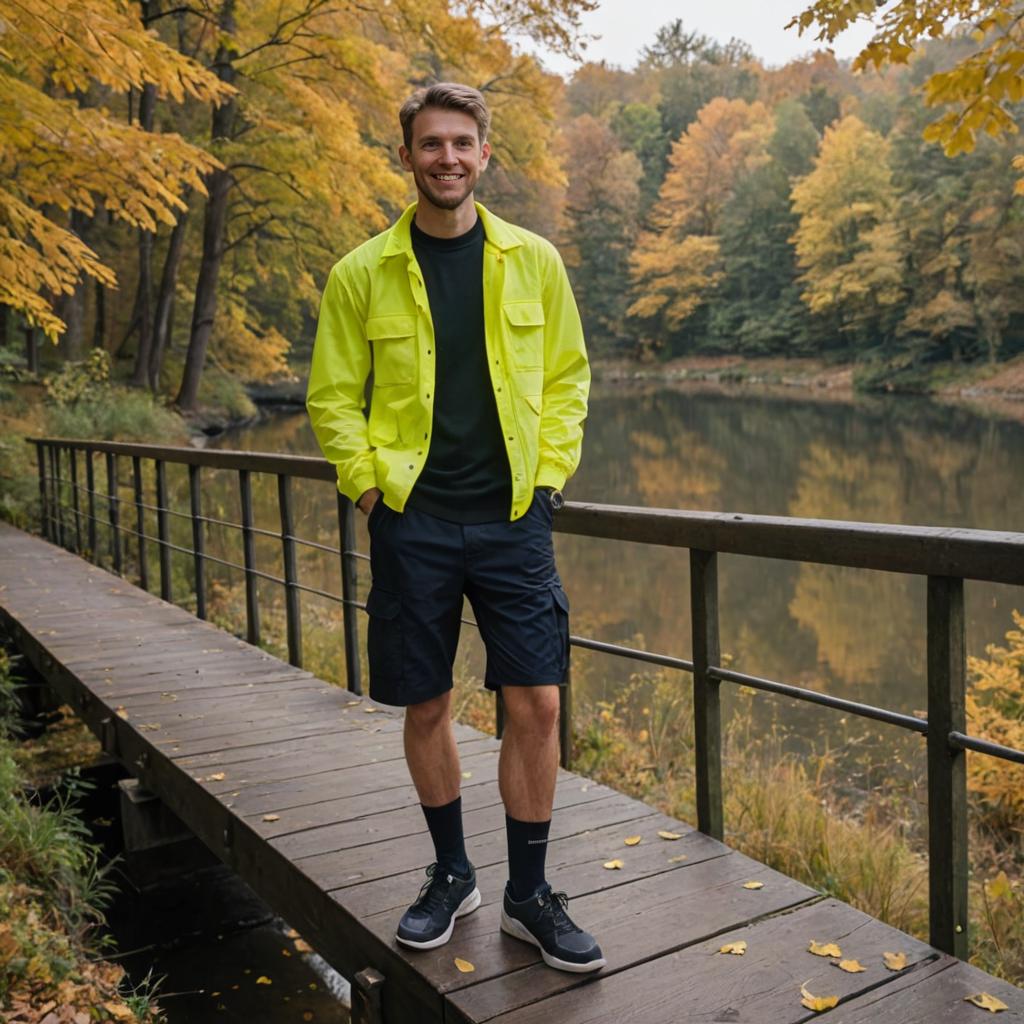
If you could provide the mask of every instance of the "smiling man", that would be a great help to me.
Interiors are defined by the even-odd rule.
[[[436,852],[421,893],[398,923],[396,939],[412,949],[432,949],[450,940],[456,919],[478,908],[481,898],[463,836],[459,759],[450,720],[452,677],[464,597],[471,602],[487,652],[486,687],[501,692],[505,721],[499,765],[499,789],[505,807],[509,873],[500,920],[503,931],[538,947],[548,966],[581,973],[605,965],[598,943],[569,919],[566,894],[553,892],[544,873],[558,759],[558,687],[568,663],[568,605],[555,565],[551,536],[552,516],[562,503],[561,487],[578,466],[590,378],[580,321],[562,262],[549,242],[496,216],[474,201],[474,190],[490,159],[489,114],[482,93],[465,85],[439,83],[417,92],[400,109],[402,166],[413,175],[418,197],[391,228],[351,252],[333,268],[323,297],[306,403],[322,452],[337,468],[338,486],[369,518],[372,585],[367,601],[370,692],[374,700],[405,708],[404,738],[406,758]],[[364,412],[366,382],[373,377],[368,413]]]

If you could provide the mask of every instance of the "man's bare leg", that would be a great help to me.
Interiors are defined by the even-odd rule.
[[[438,807],[449,803],[460,796],[460,764],[450,718],[450,691],[435,698],[406,708],[404,724],[404,749],[409,770],[421,803],[427,807]]]
[[[558,686],[502,686],[502,692],[505,720],[499,763],[499,789],[506,811],[510,817],[523,822],[541,822],[550,820],[558,765],[558,735],[559,705]]]

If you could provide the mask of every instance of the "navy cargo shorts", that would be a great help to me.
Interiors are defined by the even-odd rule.
[[[485,686],[493,691],[504,685],[544,685],[561,683],[569,662],[568,603],[556,570],[551,535],[552,511],[545,491],[537,491],[527,513],[518,520],[466,525],[447,521],[409,507],[399,514],[378,499],[369,516],[372,586],[367,600],[370,696],[378,702],[402,707],[435,698],[452,688],[452,671],[458,643],[464,595],[470,600],[487,652]]]

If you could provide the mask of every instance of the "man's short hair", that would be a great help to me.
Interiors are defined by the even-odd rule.
[[[426,108],[433,108],[462,111],[473,117],[477,125],[480,144],[486,140],[490,122],[490,113],[483,95],[477,89],[460,83],[440,82],[417,90],[405,102],[400,109],[399,118],[403,134],[403,140],[407,149],[412,146],[413,122],[416,115]]]

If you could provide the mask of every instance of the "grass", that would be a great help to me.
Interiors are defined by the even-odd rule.
[[[123,968],[99,959],[109,946],[98,938],[98,927],[114,890],[92,842],[75,806],[88,787],[75,768],[66,772],[49,800],[41,804],[29,799],[28,782],[20,767],[24,746],[15,737],[18,709],[16,694],[19,683],[14,659],[0,647],[0,1009],[27,1021],[46,1017],[48,1006],[58,1020],[115,1020],[155,1024],[162,1020],[150,986],[126,990]]]

